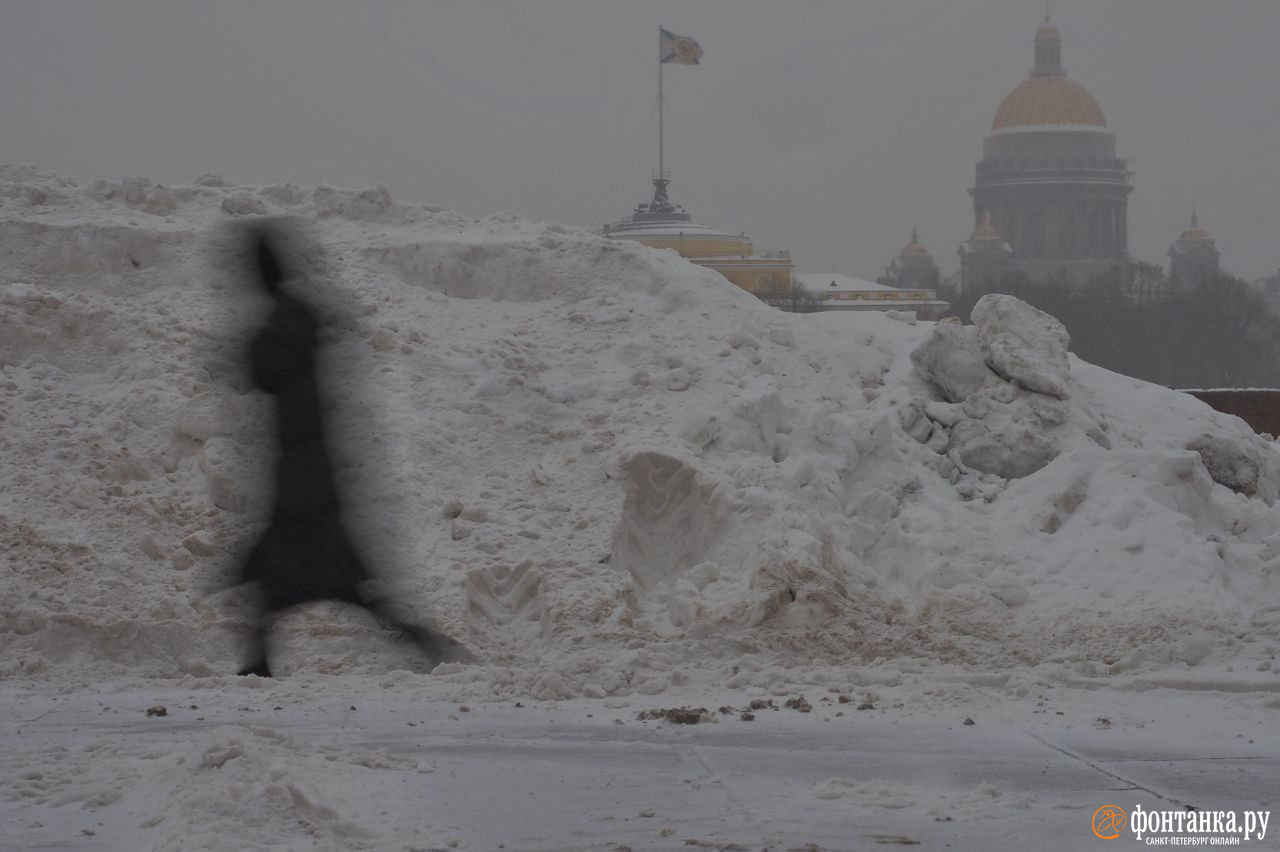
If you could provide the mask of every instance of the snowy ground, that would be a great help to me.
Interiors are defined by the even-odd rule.
[[[834,693],[808,693],[810,713],[787,708],[782,695],[748,722],[718,709],[750,703],[744,694],[674,693],[653,702],[635,699],[504,702],[467,705],[423,698],[403,682],[387,689],[342,678],[321,678],[259,686],[227,681],[80,691],[56,697],[8,688],[0,697],[7,800],[0,805],[8,849],[636,849],[853,850],[912,844],[934,849],[1077,850],[1108,847],[1091,833],[1091,814],[1104,804],[1152,809],[1240,809],[1243,803],[1266,810],[1280,785],[1280,754],[1272,722],[1220,694],[1157,689],[1142,692],[1051,690],[1038,699],[1014,702],[978,689],[975,700],[941,714],[885,703],[860,711]],[[709,706],[712,720],[691,726],[637,719],[651,704]],[[145,715],[159,705],[164,717]]]
[[[1100,806],[1264,808],[1279,787],[1274,729],[1280,709],[1280,455],[1273,442],[1189,396],[1108,373],[1069,356],[1060,326],[1012,299],[982,302],[970,327],[894,314],[784,315],[675,255],[504,212],[479,221],[393,199],[386,190],[239,186],[213,175],[173,188],[134,179],[83,185],[30,167],[0,166],[0,671],[0,847],[109,849],[404,848],[543,849],[602,848],[870,848],[914,841],[938,849],[1098,849],[1088,818]],[[270,409],[245,376],[243,344],[262,315],[225,240],[227,223],[263,213],[307,220],[315,242],[295,249],[308,278],[293,285],[323,307],[339,480],[384,589],[470,646],[478,662],[426,668],[362,613],[322,604],[289,615],[273,643],[278,682],[235,679],[254,620],[250,597],[227,588],[270,500]],[[712,719],[690,727],[637,718],[643,709],[705,706]],[[780,706],[738,718],[753,699]],[[811,713],[782,706],[804,694]]]

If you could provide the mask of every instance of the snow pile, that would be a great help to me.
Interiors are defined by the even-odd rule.
[[[294,215],[314,222],[315,245],[297,247],[311,274],[305,291],[328,312],[333,424],[343,439],[337,462],[374,561],[387,569],[395,592],[481,653],[483,665],[440,667],[432,678],[478,695],[529,694],[545,698],[661,692],[696,676],[737,688],[875,661],[903,670],[947,663],[1006,672],[1027,665],[1053,678],[1198,665],[1257,665],[1280,630],[1276,449],[1191,397],[1111,374],[1072,359],[1053,320],[1010,298],[983,300],[969,328],[954,322],[907,324],[879,314],[784,315],[675,255],[505,213],[477,221],[393,199],[386,190],[240,186],[208,174],[189,187],[100,181],[86,187],[27,167],[0,168],[0,385],[5,397],[0,455],[8,474],[0,510],[7,579],[0,593],[0,673],[39,678],[125,667],[144,675],[212,675],[234,669],[248,625],[243,594],[224,590],[262,515],[270,450],[267,407],[243,373],[241,347],[261,312],[218,240],[219,226],[241,215]],[[376,674],[411,666],[361,617],[323,608],[290,617],[280,670]]]

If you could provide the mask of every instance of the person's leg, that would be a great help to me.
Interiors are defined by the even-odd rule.
[[[457,640],[441,632],[422,625],[410,625],[405,628],[413,640],[423,651],[433,665],[449,662],[470,663],[475,662],[475,656]]]
[[[256,624],[251,642],[250,664],[237,673],[241,676],[254,675],[270,677],[266,651],[267,638],[266,634],[274,615],[268,604],[266,585],[263,581],[265,575],[270,578],[270,557],[272,546],[270,528],[251,548],[242,568],[239,582],[242,587],[251,584],[253,593],[252,604]]]
[[[405,639],[418,645],[434,666],[446,662],[458,662],[467,663],[476,661],[474,655],[459,642],[446,634],[430,626],[412,622],[397,613],[385,601],[375,600],[361,603],[380,623],[402,635]]]
[[[264,616],[255,632],[252,642],[252,652],[249,658],[253,662],[237,673],[240,676],[256,675],[260,677],[272,677],[267,661],[266,646],[266,633],[270,616]]]

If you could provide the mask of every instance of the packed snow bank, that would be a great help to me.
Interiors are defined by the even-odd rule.
[[[479,695],[530,694],[544,698],[661,692],[695,673],[728,686],[768,685],[807,670],[818,681],[854,662],[900,670],[947,663],[1006,672],[1029,666],[1052,678],[1202,665],[1263,667],[1280,630],[1276,450],[1242,424],[1185,395],[1118,376],[1069,358],[1051,319],[1012,299],[984,301],[971,328],[951,322],[908,324],[877,314],[783,315],[677,255],[504,213],[478,220],[394,200],[386,190],[239,186],[213,175],[177,188],[131,180],[83,185],[26,167],[0,168],[0,385],[5,395],[0,450],[9,485],[0,496],[0,534],[9,578],[0,592],[0,673],[42,679],[118,667],[146,675],[209,675],[234,670],[248,626],[244,594],[224,589],[263,515],[270,411],[242,372],[243,337],[261,313],[218,238],[219,226],[244,215],[291,215],[314,222],[315,245],[298,247],[312,275],[303,288],[332,318],[327,353],[341,477],[374,560],[389,571],[391,591],[478,650],[484,664],[440,667],[433,676]],[[414,665],[359,615],[321,606],[290,616],[278,652],[281,671],[377,673]]]

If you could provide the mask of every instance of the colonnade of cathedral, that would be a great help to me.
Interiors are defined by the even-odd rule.
[[[979,200],[975,205],[975,229],[980,226],[984,210],[989,212],[991,224],[1009,244],[1015,257],[1052,258],[1116,258],[1125,255],[1128,245],[1127,222],[1127,204],[1123,199],[1111,200],[1094,198],[1045,200],[1039,198],[1030,200]]]

